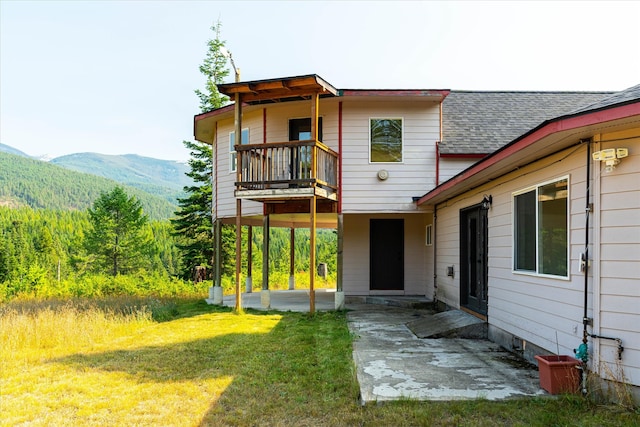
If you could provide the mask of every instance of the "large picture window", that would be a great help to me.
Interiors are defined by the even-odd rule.
[[[237,163],[237,154],[235,150],[235,131],[231,131],[229,135],[229,168],[230,172],[235,172]],[[249,144],[249,128],[242,129],[241,140],[242,145]]]
[[[403,161],[403,123],[401,118],[370,118],[370,161],[373,163],[394,163]]]
[[[513,198],[514,214],[514,270],[539,274],[568,277],[568,178],[563,178],[552,182],[542,184],[515,194]]]

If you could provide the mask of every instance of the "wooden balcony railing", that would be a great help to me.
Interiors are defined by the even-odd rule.
[[[235,183],[237,192],[256,190],[307,188],[321,187],[331,193],[337,193],[338,154],[319,141],[310,140],[279,143],[248,144],[235,147],[238,156],[240,169],[239,180]]]

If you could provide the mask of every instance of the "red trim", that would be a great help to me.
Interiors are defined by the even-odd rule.
[[[345,89],[340,91],[341,96],[436,96],[441,97],[441,101],[450,93],[449,89],[440,90],[422,89],[399,90],[397,89],[362,90],[352,89]]]
[[[440,153],[440,157],[443,158],[465,158],[474,159],[483,158],[489,155],[491,153],[467,153],[469,154],[463,153]]]
[[[234,104],[231,104],[224,107],[219,108],[208,112],[197,115],[194,116],[194,122],[205,119],[210,117],[217,116],[221,114],[229,112],[234,110]]]
[[[263,143],[267,143],[267,110],[266,108],[267,107],[263,108]],[[266,203],[262,203],[263,209],[263,216],[267,216],[267,205]]]
[[[263,143],[266,143],[267,141],[267,110],[265,107],[263,110]]]
[[[436,173],[435,180],[436,186],[440,185],[439,184],[439,178],[440,170],[439,172],[440,166],[440,158],[439,145],[440,141],[436,141],[435,146],[436,156],[435,154],[436,160],[436,168],[435,175]]]
[[[343,104],[341,100],[338,105],[338,187],[339,191],[338,196],[338,204],[337,209],[338,213],[342,213],[342,195],[343,191],[342,182],[342,177],[343,165],[342,161],[343,157],[342,152],[343,154],[343,122],[342,118],[343,114]]]
[[[635,103],[565,118],[561,118],[541,125],[527,134],[500,149],[461,173],[435,188],[418,200],[417,205],[423,204],[449,189],[460,184],[480,172],[508,158],[516,152],[528,147],[545,138],[555,133],[603,123],[633,116],[640,115],[640,102]]]

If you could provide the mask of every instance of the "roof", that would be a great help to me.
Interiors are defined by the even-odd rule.
[[[448,155],[485,154],[493,152],[546,120],[562,115],[582,106],[596,102],[615,93],[613,92],[525,92],[503,91],[451,91],[443,103],[443,136],[438,149],[443,158]]]
[[[611,131],[640,125],[640,84],[617,93],[612,94],[581,108],[545,121],[500,148],[450,179],[434,188],[419,199],[418,205],[439,203],[514,170],[524,165],[580,142],[581,138],[589,138],[605,128]]]
[[[289,77],[222,84],[217,85],[219,92],[231,97],[237,93],[241,94],[243,102],[250,104],[268,102],[276,102],[282,100],[294,100],[306,98],[313,94],[319,94],[322,96],[337,96],[338,90],[319,76],[315,74],[306,75]]]
[[[593,103],[573,111],[569,114],[574,114],[598,110],[609,107],[613,105],[624,104],[624,103],[640,101],[640,84],[637,85],[601,99]]]

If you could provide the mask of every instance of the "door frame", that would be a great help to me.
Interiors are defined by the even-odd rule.
[[[403,294],[405,290],[404,277],[405,237],[404,239],[405,226],[405,222],[404,218],[370,218],[369,221],[369,289],[370,292],[379,292]],[[394,230],[398,231],[398,229],[402,230],[395,237],[393,241],[397,246],[392,247],[390,240],[384,238],[384,234]],[[374,234],[374,223],[381,225],[384,224],[393,224],[393,230],[382,228],[377,228]],[[379,276],[380,268],[383,268],[386,274],[382,280]],[[393,264],[387,261],[390,260],[394,260]],[[379,232],[382,231],[382,238]],[[384,284],[389,282],[389,286]]]
[[[479,204],[460,210],[460,306],[466,309],[483,316],[487,316],[488,312],[488,211]],[[472,224],[471,219],[475,219],[475,225]]]

